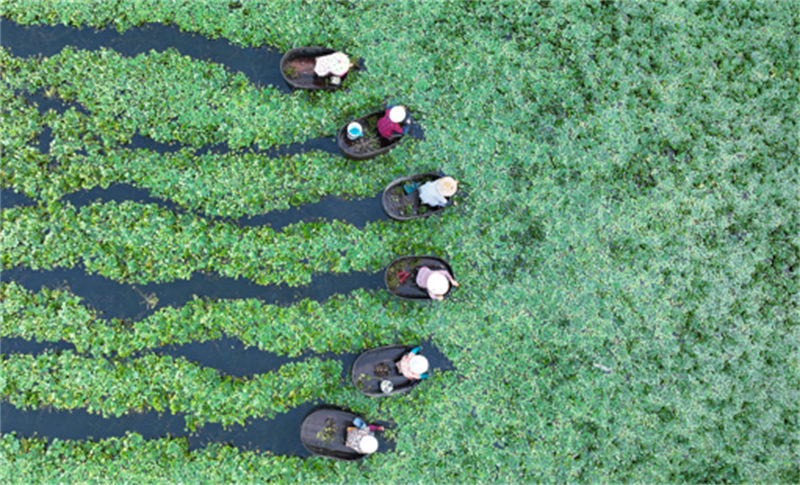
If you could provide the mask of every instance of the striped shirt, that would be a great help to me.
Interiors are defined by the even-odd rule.
[[[380,134],[383,138],[390,139],[396,133],[403,134],[403,129],[400,124],[393,122],[389,117],[389,113],[390,109],[387,109],[384,116],[378,120],[377,127]]]

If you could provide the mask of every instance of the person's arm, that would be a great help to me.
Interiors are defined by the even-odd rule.
[[[445,271],[444,273],[453,286],[459,286],[458,282],[455,280],[449,272],[450,271]]]
[[[406,354],[401,357],[401,358],[396,364],[397,369],[398,373],[404,376],[405,376],[408,370],[408,355]]]
[[[395,139],[399,138],[405,134],[404,128],[395,122],[392,127],[393,132],[390,139],[394,140]]]

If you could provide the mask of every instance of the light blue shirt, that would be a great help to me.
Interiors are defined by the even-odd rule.
[[[419,187],[419,196],[422,202],[430,206],[436,207],[439,206],[445,206],[448,201],[439,191],[435,181],[430,181]]]

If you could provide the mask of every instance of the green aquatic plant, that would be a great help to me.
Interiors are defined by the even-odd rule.
[[[326,29],[298,29],[298,25],[303,25],[313,18],[320,22],[336,18],[349,12],[353,6],[343,2],[304,3],[291,0],[278,0],[268,3],[219,2],[211,0],[201,0],[184,6],[167,2],[142,5],[132,1],[119,6],[95,5],[90,9],[85,8],[86,4],[78,3],[49,4],[32,2],[25,0],[11,0],[3,4],[3,15],[11,19],[25,24],[34,23],[59,24],[78,26],[109,27],[123,32],[133,27],[152,22],[178,25],[183,30],[198,32],[211,39],[222,37],[242,46],[259,46],[267,44],[285,50],[300,45],[329,45],[338,40],[335,22]],[[223,27],[209,19],[227,19]]]
[[[297,75],[297,71],[294,67],[290,66],[286,66],[283,71],[285,75],[289,78],[293,78]]]
[[[7,209],[2,212],[4,235],[0,243],[3,249],[2,264],[4,268],[26,266],[35,268],[72,267],[81,261],[89,271],[123,282],[140,283],[187,279],[196,271],[216,272],[223,276],[248,278],[261,285],[284,283],[292,287],[308,284],[314,273],[327,272],[378,271],[395,255],[405,251],[418,251],[431,245],[422,239],[410,244],[414,232],[402,234],[393,230],[390,223],[382,221],[367,224],[363,230],[338,221],[291,224],[278,232],[268,227],[254,228],[242,227],[226,222],[215,222],[190,214],[178,214],[154,205],[127,201],[122,203],[95,203],[77,210],[71,206],[55,203],[48,207],[27,207]],[[52,235],[43,239],[35,235],[44,233]]]
[[[69,264],[92,253],[105,273],[127,279],[173,278],[204,266],[237,274],[261,274],[260,260],[295,243],[324,261],[346,255],[346,267],[369,267],[380,252],[394,256],[424,250],[448,255],[462,288],[441,306],[421,306],[382,298],[338,299],[322,313],[294,306],[275,321],[282,348],[351,348],[400,339],[424,327],[458,370],[438,375],[408,395],[375,401],[344,385],[324,397],[371,419],[392,416],[396,449],[353,465],[245,452],[221,445],[190,451],[185,440],[125,438],[89,442],[46,440],[3,433],[1,482],[103,481],[368,483],[405,481],[443,483],[620,482],[797,482],[798,342],[796,308],[798,258],[797,133],[799,79],[796,5],[791,2],[402,2],[225,2],[120,1],[95,4],[9,0],[0,6],[3,16],[27,24],[110,25],[123,30],[149,21],[171,22],[185,30],[252,46],[338,45],[368,60],[351,92],[284,94],[251,86],[245,78],[171,51],[126,59],[111,51],[89,53],[66,49],[46,59],[19,59],[0,48],[4,113],[2,184],[44,199],[41,210],[3,209],[3,264]],[[330,223],[325,229],[369,236],[371,241],[346,245],[341,237],[291,237],[234,246],[237,261],[171,258],[189,244],[189,255],[200,254],[207,241],[237,243],[242,233],[156,211],[94,207],[81,216],[52,201],[73,190],[124,180],[209,214],[255,214],[282,197],[291,203],[342,191],[332,182],[311,197],[313,181],[278,188],[278,179],[301,178],[316,170],[343,181],[348,170],[359,171],[374,194],[378,177],[416,172],[436,167],[462,181],[466,196],[454,214],[356,231]],[[191,149],[209,143],[268,146],[333,133],[342,122],[387,102],[405,103],[422,113],[425,141],[401,145],[376,163],[315,166],[324,155],[291,162],[294,173],[256,177],[251,190],[234,174],[250,163],[267,173],[271,166],[253,158],[186,157],[183,169],[176,157],[166,160],[164,178],[144,174],[161,160],[147,152],[127,153],[123,145],[136,130],[160,142],[179,141]],[[149,248],[128,271],[113,270],[117,245],[105,248],[108,226],[142,223],[135,235],[169,252]],[[92,114],[38,115],[10,92],[54,88],[58,98],[78,102]],[[191,302],[188,313],[207,305],[218,317],[235,315],[242,327],[263,307],[251,302]],[[64,170],[36,152],[35,137],[51,121],[61,131],[51,145]],[[140,344],[181,334],[148,319],[153,328],[132,339]],[[70,317],[85,318],[85,309],[67,305],[53,335],[66,335]],[[224,326],[166,312],[161,316],[200,326],[199,336]],[[50,219],[49,211],[86,227],[80,238]],[[276,257],[304,278],[300,250]],[[246,339],[272,336],[263,320]],[[266,179],[275,198],[252,195]],[[13,368],[3,378],[19,381],[30,369]],[[384,35],[387,25],[403,25],[403,36]],[[344,332],[328,331],[351,317],[355,323]],[[202,189],[217,176],[219,193]],[[74,386],[78,379],[65,373],[63,386]],[[28,398],[46,400],[47,394],[34,390]],[[155,221],[167,221],[161,234]]]
[[[117,417],[135,411],[154,410],[160,412],[185,413],[187,426],[193,430],[206,423],[243,424],[247,418],[271,418],[304,402],[325,396],[337,387],[341,363],[313,358],[300,362],[286,364],[276,371],[245,378],[233,378],[221,375],[215,369],[201,367],[184,359],[167,356],[149,355],[123,360],[111,360],[83,357],[68,351],[57,353],[46,352],[37,356],[12,354],[0,364],[7,377],[2,390],[2,399],[16,406],[37,408],[50,405],[63,409],[85,408],[88,412]]]
[[[39,153],[31,139],[32,134],[21,133],[13,145],[8,143],[7,162],[0,183],[31,196],[52,201],[77,190],[105,187],[114,182],[128,182],[184,207],[213,215],[232,216],[254,215],[319,201],[322,196],[371,197],[376,195],[391,178],[403,175],[414,167],[398,166],[395,160],[414,155],[413,143],[406,144],[369,164],[354,165],[340,156],[315,151],[274,158],[254,153],[209,153],[199,156],[189,149],[163,154],[149,150],[123,148],[132,135],[99,129],[94,119],[69,109],[63,116],[52,114],[49,124],[53,136],[48,157]],[[120,137],[119,146],[103,146],[100,140],[103,135],[116,140]],[[24,119],[30,111],[18,113],[18,119]],[[224,177],[227,184],[218,184],[219,177]]]
[[[156,293],[152,292],[148,293],[144,293],[134,287],[137,292],[142,298],[145,305],[148,310],[151,310],[157,307],[159,300]]]
[[[316,434],[316,438],[321,441],[326,442],[332,441],[336,434],[337,428],[335,421],[331,418],[327,418],[322,429]]]
[[[75,345],[78,352],[94,355],[125,357],[137,352],[158,348],[167,345],[209,341],[225,336],[239,338],[245,345],[284,355],[297,356],[304,352],[355,352],[365,348],[387,344],[398,338],[408,341],[419,341],[427,338],[434,328],[426,323],[429,313],[423,308],[406,306],[383,291],[372,293],[362,290],[334,295],[323,303],[305,299],[286,307],[267,303],[255,299],[215,300],[197,298],[180,307],[164,307],[145,319],[133,322],[117,319],[107,320],[81,303],[81,299],[64,290],[31,292],[12,282],[0,284],[0,337],[18,337],[39,341],[66,341]]]
[[[372,109],[372,97],[364,96],[364,86],[357,82],[344,97],[313,98],[301,96],[287,96],[274,88],[256,88],[240,73],[234,74],[215,64],[183,56],[174,49],[144,54],[129,58],[110,50],[87,51],[66,47],[61,52],[44,60],[22,59],[7,55],[0,57],[5,74],[4,80],[10,89],[33,91],[39,88],[66,102],[77,102],[88,110],[100,128],[125,134],[128,138],[137,131],[159,142],[175,142],[194,147],[221,143],[232,149],[240,149],[255,145],[264,148],[333,134],[347,120],[354,105],[363,110]]]

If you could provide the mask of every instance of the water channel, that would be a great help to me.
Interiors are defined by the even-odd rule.
[[[186,437],[191,450],[214,442],[227,444],[243,449],[299,456],[309,456],[299,439],[300,423],[307,414],[323,404],[315,401],[302,404],[271,419],[251,419],[244,425],[223,426],[215,423],[206,424],[194,433],[187,430],[184,415],[151,411],[130,413],[120,417],[105,417],[82,410],[59,410],[48,407],[37,409],[21,409],[7,402],[0,403],[0,433],[14,432],[21,436],[50,439],[91,440],[122,436],[127,432],[137,432],[146,439],[166,437]],[[216,369],[223,374],[244,378],[257,374],[276,370],[287,363],[305,360],[310,357],[341,361],[343,371],[341,377],[345,385],[351,385],[349,377],[350,368],[357,355],[353,353],[335,354],[331,352],[320,354],[310,353],[295,357],[287,357],[245,346],[236,339],[228,337],[212,341],[166,346],[151,350],[155,353],[180,357]],[[35,342],[18,338],[4,338],[0,344],[0,352],[5,355],[16,353],[36,354],[43,352],[75,351],[74,346],[67,342]],[[446,356],[429,342],[422,342],[423,351],[435,372],[455,370]],[[394,443],[381,439],[381,451],[394,449]],[[142,352],[125,358],[133,359],[146,353]],[[381,421],[385,426],[392,423]]]
[[[121,33],[112,28],[99,29],[41,25],[24,26],[4,18],[0,22],[4,47],[17,57],[50,56],[57,54],[67,45],[84,50],[112,49],[120,54],[131,57],[154,50],[160,52],[172,47],[184,55],[224,65],[231,71],[244,73],[255,85],[271,86],[284,92],[290,92],[277,67],[283,54],[276,49],[265,47],[241,47],[222,39],[210,39],[197,34],[182,32],[178,27],[152,23],[130,29]]]
[[[319,274],[305,287],[293,288],[283,285],[261,286],[242,278],[236,279],[197,273],[189,280],[141,285],[126,285],[87,272],[79,266],[71,269],[38,270],[14,268],[2,271],[2,281],[14,281],[31,291],[39,291],[42,287],[64,288],[81,297],[86,305],[98,310],[104,318],[141,319],[166,306],[181,306],[196,296],[220,299],[255,298],[285,306],[306,297],[321,301],[336,293],[348,293],[358,288],[377,289],[383,286],[382,273]],[[187,432],[183,415],[157,412],[130,413],[118,418],[105,418],[82,410],[20,409],[7,401],[0,404],[0,433],[14,432],[21,436],[36,436],[48,439],[93,440],[135,432],[147,439],[163,437],[185,437],[191,450],[215,442],[260,451],[299,456],[309,456],[298,438],[302,418],[321,403],[305,403],[270,420],[250,420],[243,426],[206,425],[196,432]],[[243,72],[255,85],[272,87],[286,93],[290,92],[279,72],[280,51],[267,47],[243,48],[221,39],[211,40],[196,34],[182,32],[175,26],[149,24],[120,33],[111,28],[97,29],[60,26],[23,26],[6,19],[0,19],[3,47],[17,57],[52,56],[68,45],[88,51],[105,47],[127,56],[175,47],[181,54],[225,65],[230,71]],[[160,347],[147,352],[184,358],[231,376],[246,377],[275,370],[287,363],[314,357],[341,360],[345,385],[351,385],[347,373],[356,354],[310,353],[291,358],[244,346],[238,339],[226,337],[218,340]],[[243,226],[269,225],[276,229],[301,220],[340,219],[361,227],[367,222],[385,217],[380,207],[379,197],[351,200],[328,195],[318,202],[286,210],[239,218],[234,221]],[[137,201],[156,204],[174,211],[186,211],[172,201],[152,196],[149,190],[118,182],[105,189],[98,187],[69,194],[61,198],[78,208],[95,201]],[[332,136],[261,150],[253,146],[248,149],[271,157],[291,155],[314,150],[341,155]],[[36,342],[19,338],[3,338],[0,344],[1,354],[76,351],[70,342]],[[61,113],[71,107],[90,116],[82,105],[49,98],[38,92],[21,94],[42,112],[52,109]],[[136,133],[124,148],[149,150],[165,154],[180,149],[180,145],[160,143]],[[4,189],[0,195],[0,208],[34,205],[39,202],[11,189]],[[439,371],[453,370],[452,363],[428,341],[423,346],[433,368]],[[45,126],[39,136],[38,146],[42,153],[48,153],[52,138],[51,127]],[[197,148],[195,155],[211,152],[226,153],[231,150],[222,144]],[[424,132],[416,123],[409,135],[424,140]],[[156,306],[148,305],[144,296],[154,293],[159,297]],[[391,450],[394,444],[383,441],[381,451]]]

